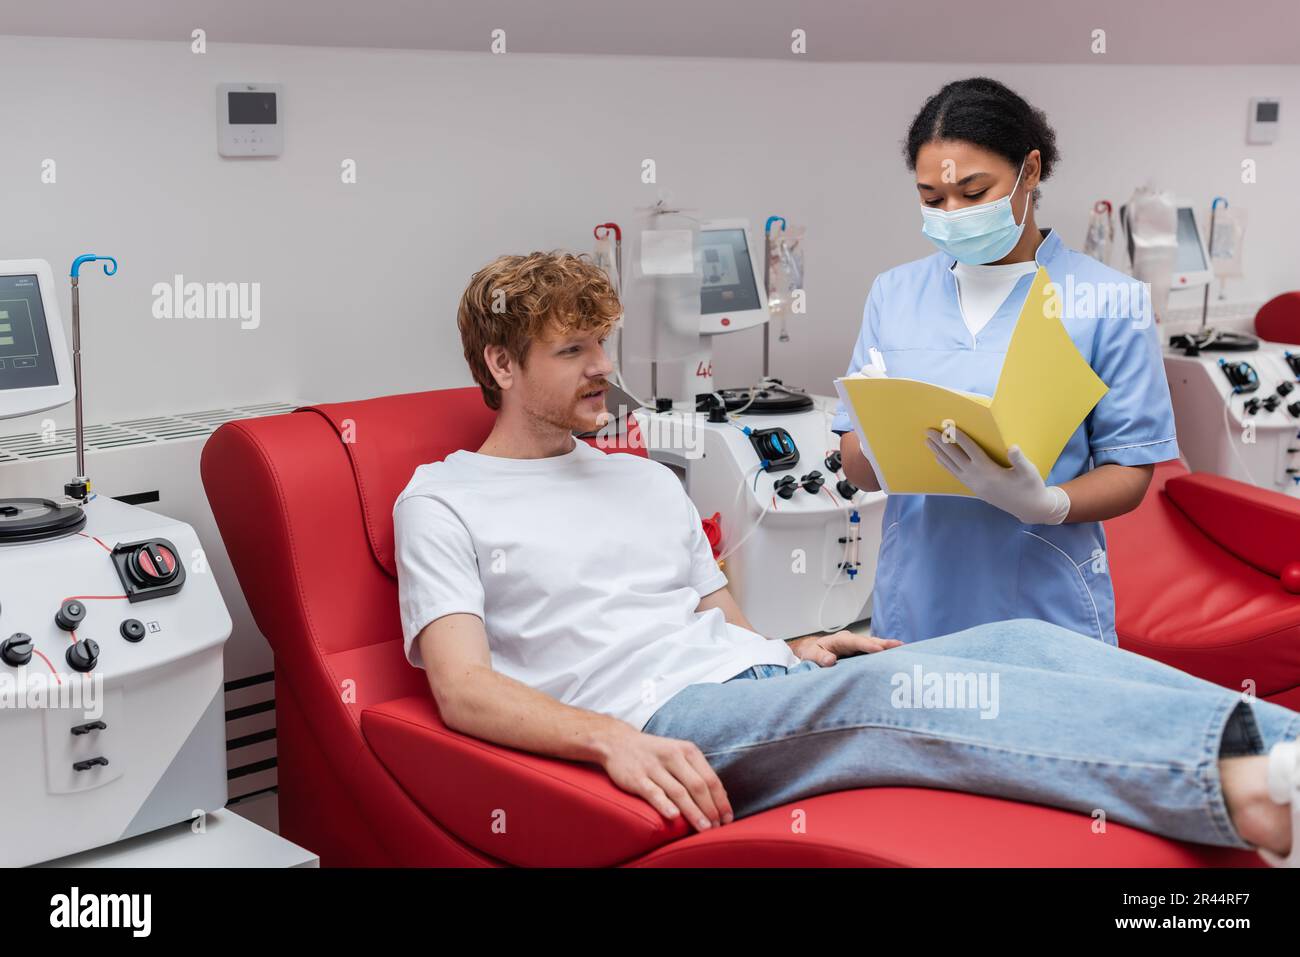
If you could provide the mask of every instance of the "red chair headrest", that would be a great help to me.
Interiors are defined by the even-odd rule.
[[[1272,342],[1295,344],[1300,345],[1300,292],[1288,292],[1274,298],[1262,306],[1255,318],[1255,332],[1262,339]]]
[[[393,504],[419,465],[440,460],[458,449],[479,447],[490,431],[497,413],[486,406],[478,386],[302,407],[294,412],[319,414],[330,423],[350,456],[369,543],[376,560],[391,577],[396,578],[394,530],[392,519]]]
[[[328,421],[347,451],[356,483],[368,540],[375,559],[391,578],[397,578],[392,513],[395,501],[419,465],[441,460],[456,450],[478,448],[490,432],[497,413],[485,405],[480,388],[474,386],[302,407],[294,413],[315,413]],[[593,438],[586,441],[603,451],[624,452],[648,457],[634,417],[628,416],[625,430],[603,445]]]

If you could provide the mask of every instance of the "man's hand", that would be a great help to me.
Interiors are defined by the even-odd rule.
[[[627,730],[604,742],[600,763],[614,784],[623,790],[642,797],[667,818],[676,818],[679,812],[699,831],[733,821],[734,815],[721,781],[693,742],[648,734],[624,725]]]
[[[834,666],[838,658],[882,651],[902,644],[901,640],[862,635],[845,630],[826,635],[811,635],[791,640],[788,644],[795,655],[801,659],[814,661],[822,667]]]

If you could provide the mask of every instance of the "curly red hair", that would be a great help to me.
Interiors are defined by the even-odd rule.
[[[622,314],[622,306],[607,273],[587,256],[556,252],[534,252],[527,255],[509,255],[498,257],[473,275],[459,302],[457,321],[466,360],[489,408],[500,409],[500,389],[487,365],[483,350],[489,345],[500,346],[524,367],[529,347],[534,340],[590,332],[606,336]]]

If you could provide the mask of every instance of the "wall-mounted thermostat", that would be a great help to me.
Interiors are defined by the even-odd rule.
[[[233,84],[219,84],[217,92],[217,109],[219,154],[226,157],[277,156],[282,153],[284,123],[282,86],[278,84],[237,83]]]
[[[1251,98],[1249,109],[1248,135],[1247,140],[1248,144],[1270,144],[1275,142],[1280,124],[1280,99],[1266,98]]]

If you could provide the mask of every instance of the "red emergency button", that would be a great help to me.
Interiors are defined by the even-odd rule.
[[[721,325],[726,326],[730,325],[731,320],[727,317],[722,317],[721,321]]]

